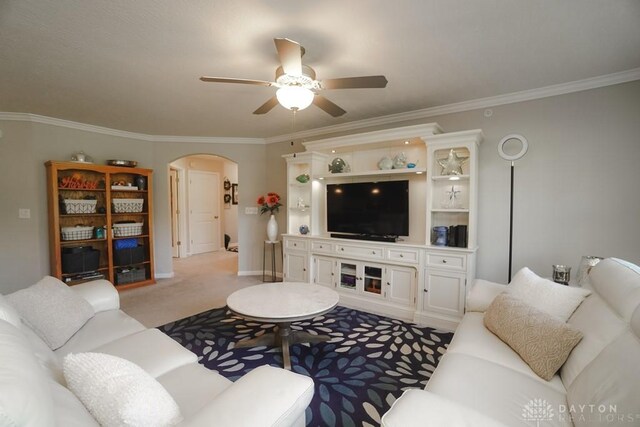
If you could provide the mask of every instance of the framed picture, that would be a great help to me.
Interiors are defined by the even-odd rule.
[[[238,183],[233,183],[232,186],[232,204],[234,205],[238,205]]]

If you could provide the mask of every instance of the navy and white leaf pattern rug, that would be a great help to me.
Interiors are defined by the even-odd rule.
[[[314,345],[298,344],[291,346],[292,371],[313,378],[315,385],[315,394],[306,412],[307,426],[378,426],[381,417],[406,388],[424,388],[454,334],[339,306],[330,312],[310,320],[293,323],[291,328],[331,336],[331,341]],[[275,325],[246,320],[231,313],[226,306],[195,315],[160,327],[159,329],[190,350],[197,354],[201,364],[233,381],[255,368],[265,364],[282,367],[282,356],[278,349],[263,346],[259,347],[234,349],[238,341],[273,332]]]

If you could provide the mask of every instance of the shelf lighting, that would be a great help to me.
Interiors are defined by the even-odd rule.
[[[417,171],[416,174],[419,175],[423,173],[422,171]]]
[[[407,140],[405,140],[404,143],[406,145],[408,145],[410,142]]]
[[[449,180],[454,181],[460,180],[460,177],[458,176],[454,176],[456,175],[449,177]]]

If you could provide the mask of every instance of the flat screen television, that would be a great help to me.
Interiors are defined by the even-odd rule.
[[[409,232],[409,181],[393,181],[339,184],[327,184],[327,231],[332,232],[356,234],[370,236],[407,236]]]

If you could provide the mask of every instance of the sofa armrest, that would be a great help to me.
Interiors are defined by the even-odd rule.
[[[485,312],[493,300],[501,293],[507,289],[506,285],[501,284],[480,279],[477,279],[467,295],[466,306],[466,312]]]
[[[181,425],[192,427],[233,427],[290,426],[304,420],[304,413],[314,394],[314,382],[308,377],[279,368],[265,365],[253,370],[239,379],[217,396],[206,406]]]
[[[381,423],[382,427],[485,427],[506,427],[505,425],[473,409],[469,408],[451,400],[428,391],[417,389],[409,389],[398,399],[394,402],[390,410],[382,416]]]
[[[111,310],[116,310],[120,308],[119,294],[114,285],[112,285],[108,280],[95,280],[72,286],[70,288],[90,303],[96,313]]]

